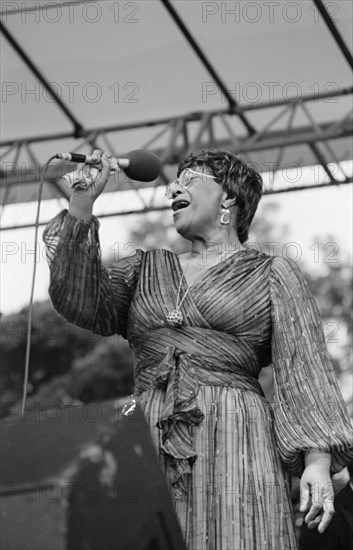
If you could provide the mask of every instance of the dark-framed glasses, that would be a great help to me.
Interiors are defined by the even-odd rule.
[[[211,175],[200,172],[187,168],[183,173],[181,178],[177,178],[169,183],[166,188],[165,195],[168,199],[173,199],[174,196],[177,190],[188,189],[192,184],[192,180],[196,178],[192,177],[195,175],[200,176],[203,178],[207,178],[216,179],[216,177]]]

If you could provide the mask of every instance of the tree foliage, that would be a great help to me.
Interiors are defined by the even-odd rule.
[[[34,305],[31,336],[30,361],[27,408],[31,408],[39,401],[44,408],[48,403],[60,405],[72,401],[90,402],[128,394],[132,389],[132,353],[127,343],[120,338],[104,338],[72,325],[55,312],[50,302],[41,302]],[[13,409],[18,410],[18,402],[21,398],[25,360],[28,311],[27,307],[18,313],[6,316],[1,322],[1,341],[0,345],[1,361],[1,377],[2,415]]]

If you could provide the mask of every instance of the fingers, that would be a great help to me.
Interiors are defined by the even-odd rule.
[[[103,154],[103,152],[99,149],[94,149],[92,153],[92,156],[95,161],[96,161],[98,165],[100,161]]]
[[[306,522],[308,526],[309,529],[312,529],[316,527],[320,524],[322,516],[321,514],[311,521],[307,522]]]
[[[310,509],[308,513],[305,517],[305,522],[308,526],[309,530],[318,526],[318,532],[323,533],[329,524],[335,512],[333,503],[334,497],[331,482],[324,485],[322,489],[318,491],[314,491],[311,487],[311,495],[308,487],[306,486],[301,487],[301,502],[300,511],[304,512],[308,510],[311,501]]]
[[[323,510],[322,519],[320,522],[318,529],[320,533],[324,532],[331,520],[335,512],[334,505],[334,493],[333,488],[331,480],[330,482],[324,485],[322,492],[322,508]]]
[[[105,186],[109,178],[110,174],[110,157],[111,156],[106,153],[104,153],[101,157],[101,169],[99,177],[99,188],[103,189]]]
[[[111,157],[111,155],[107,152],[103,152],[102,150],[98,149],[94,149],[92,152],[91,156],[95,164],[93,163],[89,164],[92,165],[92,164],[100,171],[101,171],[103,167]]]
[[[102,173],[101,175],[104,180],[110,173],[110,169],[111,163],[110,161],[112,157],[109,153],[105,152],[104,153],[100,150],[99,149],[95,149],[92,154],[93,159],[95,159],[97,163],[97,167]]]
[[[310,499],[310,491],[308,486],[301,486],[300,489],[300,507],[299,511],[301,512],[305,512],[309,509]]]
[[[100,156],[100,166],[90,167],[90,170],[93,177],[93,184],[90,189],[90,191],[93,195],[95,199],[102,193],[109,179],[110,175],[110,164],[109,160],[110,156],[106,153],[105,153]],[[98,172],[95,175],[94,172]]]
[[[321,518],[321,514],[320,513],[322,509],[322,507],[320,504],[316,503],[317,504],[312,504],[308,513],[305,517],[305,521],[308,525],[308,527],[310,523],[314,523],[319,517]],[[319,523],[321,519],[320,519],[317,523]]]
[[[326,529],[330,523],[335,512],[334,508],[332,504],[326,505],[324,503],[323,510],[316,507],[311,507],[310,511],[305,518],[305,522],[310,530],[318,526],[319,533],[323,533]]]
[[[104,177],[108,174],[110,174],[110,161],[111,155],[105,152],[101,157],[102,169],[102,174]]]
[[[335,512],[334,507],[332,503],[324,503],[323,507],[324,511],[323,515],[318,527],[318,532],[323,533],[330,523]]]

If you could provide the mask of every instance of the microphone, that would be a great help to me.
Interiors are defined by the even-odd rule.
[[[156,155],[148,151],[142,150],[134,150],[127,154],[125,158],[116,158],[112,157],[110,160],[111,168],[111,172],[116,172],[119,168],[123,169],[125,173],[130,179],[143,182],[149,182],[154,180],[159,176],[161,168],[161,161]],[[76,153],[56,153],[56,158],[67,162],[82,163],[92,165],[96,165],[100,164],[100,160],[93,155],[87,155]],[[52,176],[50,179],[54,179]]]

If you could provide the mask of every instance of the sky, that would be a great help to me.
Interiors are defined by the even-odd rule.
[[[20,1],[2,2],[2,19],[16,39],[60,93],[62,98],[83,124],[88,127],[146,120],[201,110],[224,108],[225,104],[219,91],[205,95],[205,85],[211,81],[209,76],[187,44],[159,1],[117,2],[106,0],[102,2],[77,2],[70,8],[60,8],[19,14]],[[224,80],[228,88],[242,104],[288,98],[288,94],[305,94],[339,89],[351,85],[351,71],[311,2],[207,2],[178,0],[174,5]],[[299,256],[311,269],[323,269],[328,260],[352,258],[352,184],[338,187],[282,194],[263,198],[263,206],[267,200],[281,205],[272,224],[289,226],[285,240],[273,252]],[[69,131],[72,125],[44,92],[35,78],[6,41],[1,38],[2,85],[1,140]],[[28,305],[33,267],[33,230],[2,231],[1,240],[1,311],[6,314]],[[116,242],[127,243],[129,226],[138,223],[139,217],[121,217],[101,219],[101,237],[104,256]],[[352,43],[352,2],[326,2],[348,46]],[[349,99],[343,97],[336,101],[317,102],[312,108],[318,121],[337,120],[349,109]],[[6,205],[3,215],[3,225],[32,222],[35,217],[35,204]],[[44,256],[40,228],[35,299],[47,299],[48,267]],[[117,137],[116,149],[124,151],[141,147],[146,136],[130,132]],[[43,163],[55,150],[71,150],[68,143],[47,142],[34,150]],[[66,200],[42,203],[43,218],[48,219],[66,206]],[[117,198],[106,194],[99,199],[96,212],[106,212]],[[131,204],[134,196],[119,194],[119,203]],[[350,174],[353,165],[349,163],[345,166]],[[35,3],[28,0],[25,4],[28,8]],[[256,98],[250,95],[250,90],[259,94]],[[254,123],[264,122],[254,116]],[[342,158],[347,158],[347,151],[342,151]],[[161,189],[161,205],[164,199]],[[318,253],[318,241],[322,250]]]

